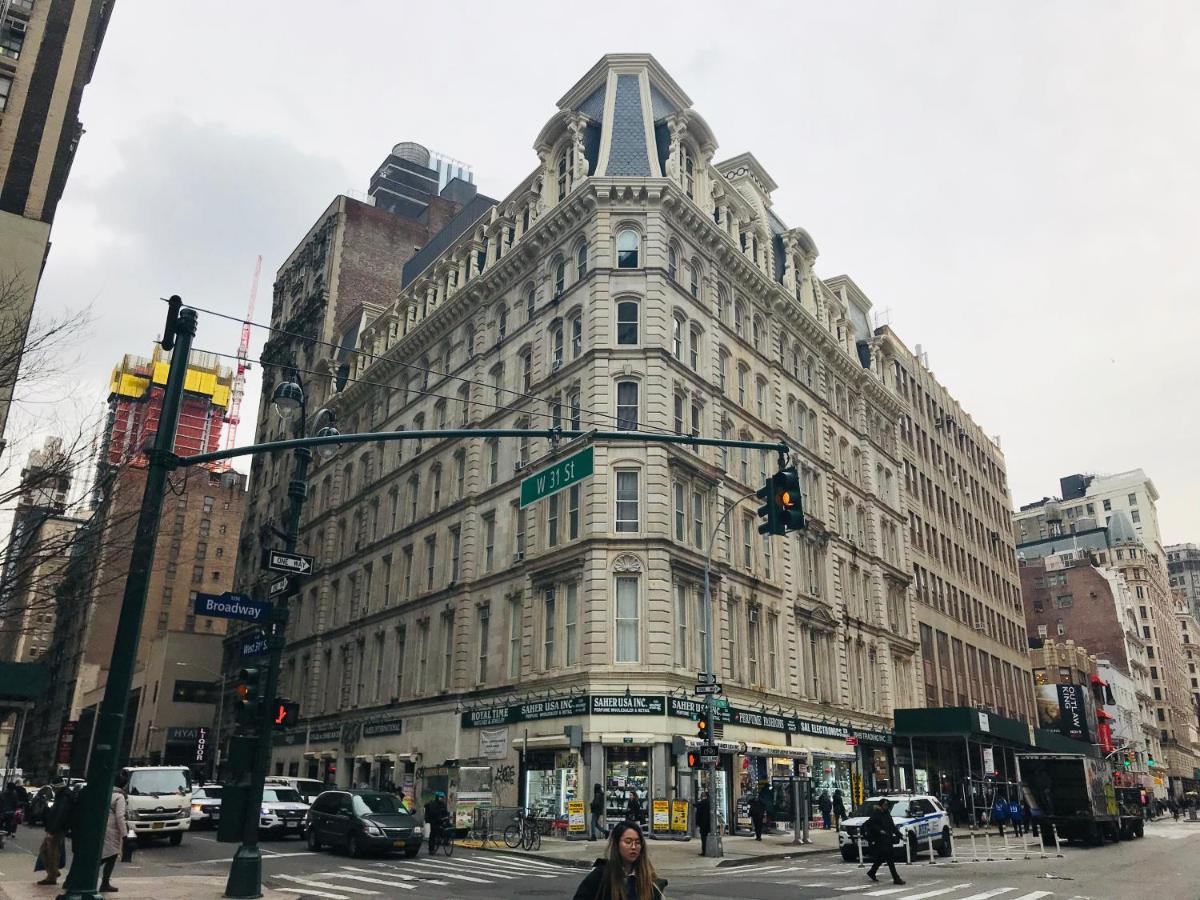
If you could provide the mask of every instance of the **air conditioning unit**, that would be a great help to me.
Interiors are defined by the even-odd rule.
[[[759,619],[759,612],[757,608],[752,607],[749,611],[749,621],[752,623],[757,623]]]
[[[10,18],[5,21],[5,27],[10,31],[16,34],[24,34],[27,30],[27,24],[23,21],[14,18]]]
[[[521,471],[526,467],[526,463],[519,460],[515,462],[514,467],[515,471]]]
[[[563,362],[562,360],[554,360],[551,367],[551,372],[557,372],[562,368]]]
[[[525,556],[525,551],[516,551],[513,556],[513,562],[520,562],[524,560]]]

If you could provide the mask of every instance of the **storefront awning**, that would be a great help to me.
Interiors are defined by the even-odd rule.
[[[521,749],[527,745],[530,749],[541,748],[565,748],[569,746],[569,739],[564,735],[560,734],[558,735],[550,735],[525,738],[517,738],[512,740],[512,746],[517,749]]]
[[[370,755],[360,754],[355,756],[355,762],[368,762],[373,761],[374,757]]]
[[[830,751],[818,749],[812,751],[814,759],[827,759],[851,761],[857,759],[856,754],[852,752],[838,751]]]
[[[898,740],[911,737],[941,738],[952,737],[966,738],[991,744],[1005,743],[1020,749],[1033,748],[1029,727],[1022,722],[972,707],[949,707],[945,708],[918,708],[896,709],[895,714],[895,735]]]
[[[792,746],[752,743],[746,742],[742,751],[745,755],[797,759],[808,761],[812,755],[812,751],[805,748]]]

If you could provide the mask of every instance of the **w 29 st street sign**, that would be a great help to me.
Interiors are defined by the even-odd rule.
[[[573,485],[592,475],[594,471],[594,448],[589,446],[576,453],[552,464],[539,472],[521,481],[520,508],[524,509],[534,503]]]

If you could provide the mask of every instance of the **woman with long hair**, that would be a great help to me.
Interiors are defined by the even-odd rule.
[[[610,836],[607,859],[597,859],[592,870],[577,889],[573,900],[664,900],[667,881],[659,877],[648,858],[645,840],[638,825],[623,821],[613,827]]]

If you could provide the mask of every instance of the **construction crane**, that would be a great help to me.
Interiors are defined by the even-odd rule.
[[[237,428],[240,421],[240,412],[245,386],[245,373],[250,367],[248,360],[249,342],[257,291],[261,273],[262,257],[258,255],[249,300],[247,312],[242,329],[236,357],[237,361],[236,373],[232,385],[229,404],[225,418],[227,428],[225,445],[227,450],[236,447]]]

